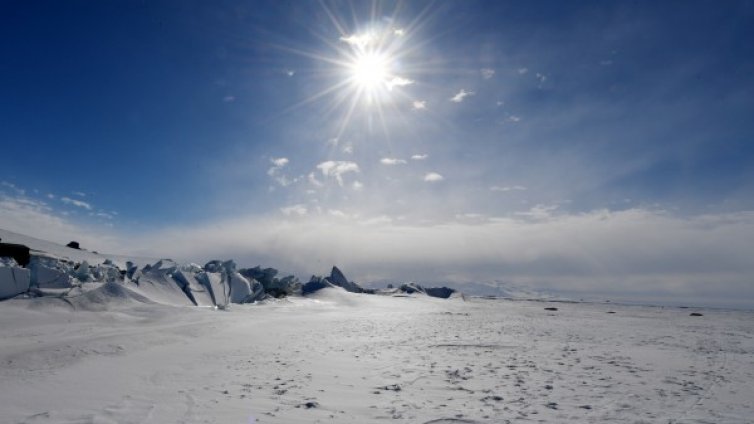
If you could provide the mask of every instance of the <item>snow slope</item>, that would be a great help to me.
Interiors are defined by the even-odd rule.
[[[16,233],[0,228],[0,239],[6,243],[14,243],[26,245],[32,249],[32,254],[42,252],[58,258],[68,259],[78,263],[86,261],[91,265],[95,265],[102,264],[105,260],[109,259],[120,268],[124,270],[126,262],[130,261],[140,267],[149,264],[153,263],[158,259],[134,256],[130,256],[101,253],[97,253],[87,250],[82,250],[70,248],[60,244]]]

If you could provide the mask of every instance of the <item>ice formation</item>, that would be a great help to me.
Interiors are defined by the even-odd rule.
[[[251,268],[239,268],[233,260],[211,260],[203,266],[193,263],[180,264],[170,259],[161,259],[153,263],[141,262],[141,266],[131,260],[116,260],[82,249],[75,250],[45,242],[44,251],[40,249],[40,241],[35,241],[30,250],[26,245],[2,243],[5,249],[0,252],[0,300],[18,296],[33,297],[54,297],[72,299],[97,290],[89,296],[94,299],[111,294],[129,294],[130,298],[147,299],[155,303],[183,306],[193,306],[225,308],[231,304],[253,303],[270,298],[277,298],[295,295],[308,295],[326,288],[356,293],[392,295],[399,292],[409,294],[425,294],[430,296],[446,298],[453,294],[454,290],[446,288],[425,288],[413,283],[404,284],[395,290],[381,290],[365,289],[355,282],[348,280],[345,275],[337,266],[333,266],[328,276],[312,276],[308,283],[303,284],[293,275],[279,277],[277,269],[258,266]],[[117,291],[112,286],[102,289],[107,284],[121,285],[127,291]],[[30,257],[25,256],[31,250]]]

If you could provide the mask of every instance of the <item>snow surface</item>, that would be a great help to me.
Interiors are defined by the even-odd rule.
[[[60,246],[21,236],[4,240],[25,244],[50,256],[40,256],[51,282],[42,297],[24,296],[0,302],[0,423],[376,423],[385,421],[429,424],[531,422],[560,423],[752,423],[754,383],[754,311],[671,308],[590,303],[464,298],[437,299],[420,294],[373,295],[348,292],[339,287],[324,288],[308,297],[294,296],[251,304],[227,304],[230,296],[220,271],[236,269],[232,261],[218,262],[216,270],[164,260],[131,272],[140,281],[118,280],[108,259],[125,264],[126,257],[111,258],[82,251],[69,252]],[[55,267],[68,265],[48,258],[89,262],[76,279],[95,280],[69,288],[55,276]],[[249,295],[255,293],[250,280],[238,273],[236,284],[248,283]]]
[[[498,423],[505,422],[738,423],[751,422],[754,387],[754,313],[741,311],[699,310],[703,317],[690,317],[691,309],[477,299],[378,296],[348,293],[338,288],[323,289],[311,298],[293,297],[257,305],[235,305],[227,311],[153,304],[148,298],[117,283],[108,283],[69,302],[52,298],[16,299],[0,303],[0,407],[3,423],[309,423],[317,422]]]

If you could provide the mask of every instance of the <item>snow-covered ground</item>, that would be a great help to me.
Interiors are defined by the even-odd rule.
[[[331,422],[490,423],[513,422],[738,423],[751,422],[754,387],[754,316],[752,312],[476,299],[374,296],[327,288],[310,298],[295,297],[256,305],[235,305],[229,310],[157,305],[117,288],[108,293],[68,303],[57,299],[16,299],[0,303],[0,422],[17,423],[296,423]]]
[[[754,311],[741,311],[453,297],[449,299],[384,292],[382,296],[347,292],[339,287],[326,288],[304,298],[300,295],[219,309],[197,281],[188,286],[196,302],[190,302],[177,284],[193,275],[206,274],[229,263],[181,266],[163,261],[137,272],[141,280],[102,271],[99,279],[71,277],[74,288],[37,290],[0,302],[0,423],[363,423],[389,421],[412,423],[499,423],[510,422],[585,423],[751,423],[754,386]],[[3,231],[3,240],[27,244],[53,266],[60,260],[86,261],[105,271],[132,258],[94,254]],[[240,274],[219,270],[215,283],[236,281]],[[333,281],[351,285],[339,271]],[[39,281],[42,268],[31,268]]]

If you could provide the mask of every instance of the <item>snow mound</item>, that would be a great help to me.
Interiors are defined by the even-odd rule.
[[[88,291],[78,296],[68,298],[67,300],[76,310],[99,311],[106,310],[115,307],[128,307],[141,304],[155,304],[155,302],[145,296],[134,291],[119,283],[113,282],[103,283],[100,287]]]

